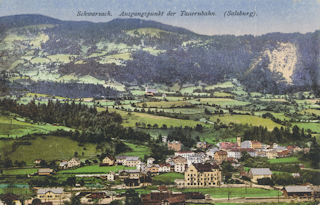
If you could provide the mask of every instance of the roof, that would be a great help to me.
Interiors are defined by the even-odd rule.
[[[272,173],[269,168],[251,168],[250,170],[253,176],[254,175],[272,175]]]
[[[179,155],[172,158],[174,159],[181,158],[185,159],[185,158]]]
[[[256,152],[256,150],[251,148],[234,148],[230,151],[235,152],[245,152],[243,151],[252,152]]]
[[[162,201],[167,201],[171,204],[179,203],[184,202],[185,202],[185,197],[183,196],[179,196],[177,197],[171,197],[164,200]]]
[[[51,202],[45,202],[41,203],[33,204],[34,205],[53,205],[53,203]]]
[[[215,154],[222,155],[227,155],[227,152],[225,151],[216,151]]]
[[[293,149],[298,148],[298,146],[288,146],[287,149]]]
[[[75,161],[80,162],[80,159],[74,157],[69,161],[73,161],[71,160]]]
[[[128,157],[127,156],[126,161],[138,161],[139,159],[139,157]]]
[[[285,189],[288,193],[294,193],[305,192],[309,192],[311,193],[313,191],[311,187],[312,186],[286,186]]]
[[[63,188],[42,188],[38,190],[37,193],[38,194],[44,194],[48,192],[52,192],[56,194],[62,194],[63,192]]]
[[[177,153],[194,153],[194,152],[187,150],[183,151],[175,152]]]
[[[6,194],[0,198],[2,201],[11,201],[20,200],[20,199],[17,195],[10,193],[8,193]]]
[[[114,158],[113,157],[108,155],[109,156],[104,157],[107,158],[111,159],[109,160],[114,160]]]
[[[115,157],[117,158],[115,159],[120,160],[125,159],[129,156],[125,155],[119,155]]]
[[[261,142],[257,141],[251,141],[252,144],[261,144]]]
[[[213,165],[206,163],[208,164],[203,164],[197,163],[199,164],[193,164],[196,169],[201,172],[208,171],[212,171],[212,169],[217,169],[220,167],[216,164],[213,164]]]
[[[53,169],[45,168],[44,169],[40,169],[39,168],[38,173],[49,173],[53,172]]]
[[[174,141],[170,142],[167,143],[169,143],[173,144],[171,143],[181,144],[181,142],[179,141]]]
[[[68,162],[62,162],[58,165],[61,166],[67,166],[68,164]]]
[[[197,142],[197,145],[201,145],[202,144],[206,145],[206,142]]]

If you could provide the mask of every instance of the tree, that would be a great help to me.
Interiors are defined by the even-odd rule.
[[[136,191],[132,189],[130,189],[126,191],[126,197],[125,204],[128,205],[142,205],[142,203],[138,193],[134,192]]]
[[[69,201],[64,201],[64,205],[82,205],[80,201],[80,198],[75,196],[74,194],[70,199],[70,203]]]
[[[115,201],[111,201],[110,204],[111,205],[123,205],[123,203],[122,202],[118,200],[113,200]]]
[[[36,198],[32,200],[32,204],[40,204],[41,202],[42,201],[38,198]]]
[[[251,156],[249,155],[247,151],[244,151],[240,154],[242,154],[240,160],[240,161],[244,161],[244,162],[248,160]]]
[[[74,152],[74,157],[78,157],[78,152]]]

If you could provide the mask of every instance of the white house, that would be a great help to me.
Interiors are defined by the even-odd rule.
[[[73,159],[72,157],[72,159],[68,161],[68,168],[71,168],[76,166],[80,166],[81,161],[79,160],[81,159],[78,159],[74,157]]]
[[[178,151],[180,152],[175,152],[175,156],[181,156],[187,159],[189,156],[193,156],[195,153],[191,151]]]
[[[155,159],[151,157],[147,159],[147,165],[152,165],[155,160]]]
[[[159,167],[159,172],[170,172],[171,170],[171,165],[169,164],[160,164]]]
[[[192,163],[199,164],[197,163],[202,163],[203,162],[203,158],[199,156],[189,156],[187,159],[188,168]]]
[[[115,177],[115,172],[111,171],[107,174],[107,180],[110,181],[114,181]]]
[[[185,167],[186,165],[182,163],[176,163],[174,167],[175,172],[182,173],[186,172],[185,171]]]
[[[241,142],[241,148],[252,148],[252,142],[247,140],[248,141],[245,141]]]

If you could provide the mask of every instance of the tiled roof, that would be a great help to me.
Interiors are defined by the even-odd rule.
[[[8,193],[6,194],[0,198],[2,201],[7,201],[8,200],[9,201],[20,200],[20,198],[14,194],[10,193]]]
[[[197,170],[201,172],[206,171],[212,171],[212,169],[216,169],[220,167],[216,164],[210,165],[212,164],[202,164],[198,163],[200,164],[193,164]]]
[[[127,156],[126,161],[138,161],[139,159],[139,157],[128,157]]]
[[[53,192],[55,194],[62,194],[63,192],[63,188],[42,188],[38,190],[37,193],[38,194],[44,194],[48,192]]]
[[[45,168],[44,169],[40,169],[39,168],[38,173],[49,173],[53,172],[53,169]]]
[[[217,153],[219,155],[227,155],[227,152],[225,151],[218,151],[214,152]]]
[[[286,191],[292,193],[292,192],[296,193],[303,192],[311,192],[313,191],[311,187],[312,186],[286,186],[285,189]]]
[[[269,168],[251,168],[251,170],[250,170],[253,176],[254,175],[272,175],[272,173]]]
[[[129,156],[125,155],[120,155],[116,156],[117,161],[118,160],[122,160],[127,158]]]

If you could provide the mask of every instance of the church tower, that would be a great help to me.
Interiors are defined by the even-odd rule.
[[[240,148],[241,146],[241,138],[240,134],[238,134],[237,139],[237,144]]]

